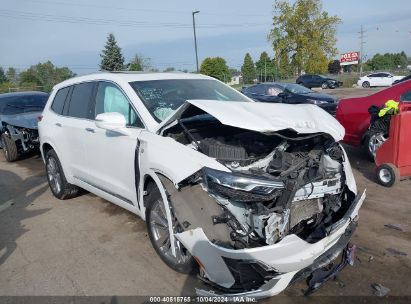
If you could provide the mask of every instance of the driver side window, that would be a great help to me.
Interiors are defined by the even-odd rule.
[[[144,128],[144,126],[140,119],[129,102],[128,99],[120,89],[115,85],[111,83],[107,82],[99,82],[96,97],[95,116],[102,113],[115,112],[122,114],[125,117],[127,126],[133,127]]]
[[[403,102],[411,102],[411,90],[409,91],[408,91],[401,96],[400,100]]]

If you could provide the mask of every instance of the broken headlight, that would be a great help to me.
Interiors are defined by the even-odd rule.
[[[284,189],[284,183],[280,180],[260,178],[240,173],[230,173],[212,169],[210,168],[203,168],[204,180],[208,189],[223,197],[235,200],[241,202],[270,201],[281,194],[280,190]]]

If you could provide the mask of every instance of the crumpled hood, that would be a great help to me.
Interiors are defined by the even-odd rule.
[[[38,127],[38,117],[43,113],[41,112],[31,112],[29,113],[24,113],[9,115],[0,115],[0,121],[2,121],[13,126],[31,129],[37,129]]]
[[[304,134],[324,132],[329,134],[337,141],[343,140],[345,132],[343,126],[334,118],[322,109],[315,105],[305,104],[294,105],[250,102],[238,102],[207,100],[189,100],[178,109],[173,114],[159,125],[156,131],[158,132],[174,121],[182,117],[184,113],[188,112],[189,108],[194,106],[213,116],[223,124],[244,129],[265,133],[270,133],[286,129],[291,129],[299,133]]]
[[[315,92],[311,93],[305,94],[300,94],[310,99],[319,100],[327,101],[327,102],[331,103],[335,103],[337,99],[334,97],[330,95]]]

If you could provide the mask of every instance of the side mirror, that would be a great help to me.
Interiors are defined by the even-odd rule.
[[[110,131],[119,133],[124,135],[128,135],[130,134],[126,127],[126,121],[125,117],[121,114],[117,112],[107,112],[109,113],[104,113],[98,114],[95,120],[95,123],[98,128],[104,129]]]

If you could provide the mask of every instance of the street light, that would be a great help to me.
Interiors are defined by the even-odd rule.
[[[196,62],[197,74],[199,71],[198,59],[197,48],[196,31],[195,22],[195,14],[199,13],[201,11],[196,11],[192,12],[193,26],[194,36],[195,52],[196,58]]]

